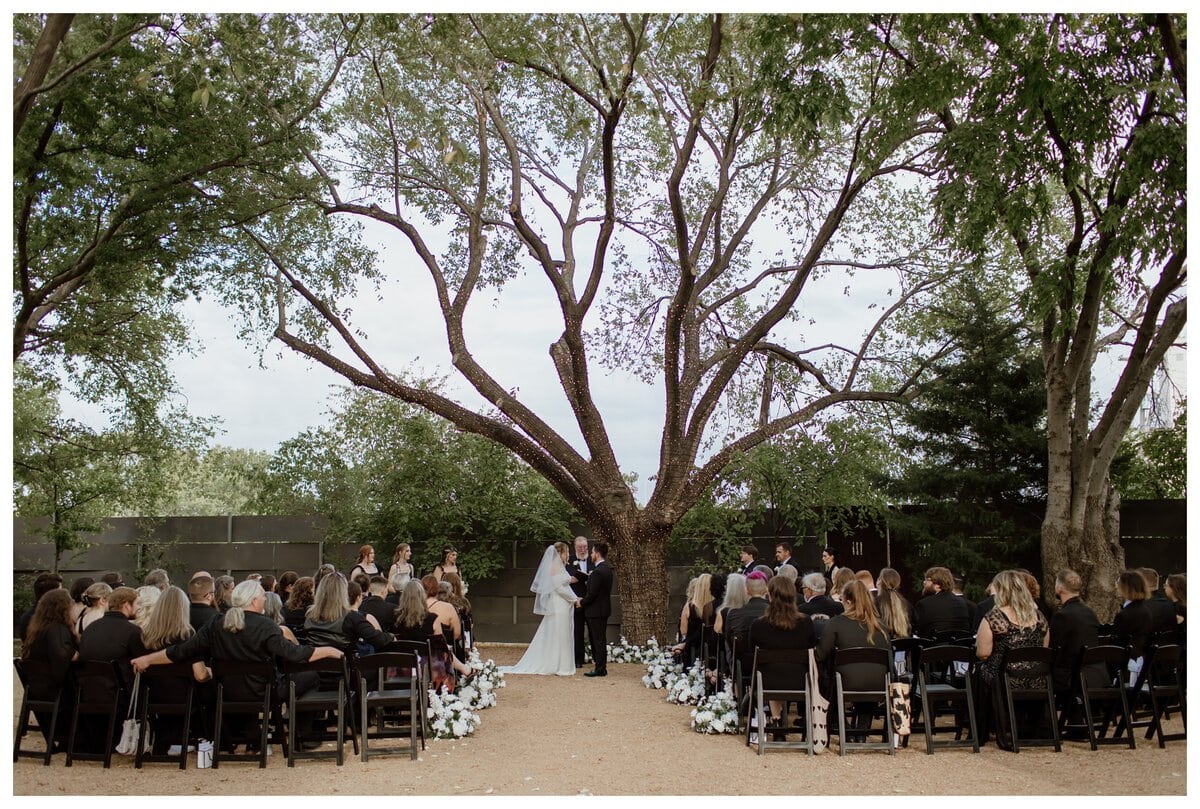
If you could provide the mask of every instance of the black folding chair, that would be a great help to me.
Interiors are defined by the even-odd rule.
[[[359,697],[360,717],[362,732],[361,759],[366,762],[369,756],[369,741],[372,737],[378,739],[409,738],[410,759],[416,760],[418,756],[417,742],[419,737],[421,750],[425,748],[424,674],[420,657],[412,651],[385,651],[357,658],[353,664]],[[374,732],[370,720],[373,710],[376,720]],[[373,690],[369,684],[370,679],[381,685]],[[392,752],[392,749],[382,750],[376,747],[376,752]],[[397,673],[407,670],[408,676]]]
[[[1012,742],[1012,752],[1019,752],[1022,743],[1018,735],[1018,721],[1015,704],[1045,701],[1051,734],[1050,739],[1027,739],[1023,742],[1027,746],[1052,745],[1056,752],[1061,752],[1061,738],[1059,733],[1052,679],[1053,651],[1047,647],[1033,646],[1010,649],[1004,653],[1002,678]],[[1013,677],[1027,679],[1042,679],[1042,687],[1018,688],[1013,685]]]
[[[249,662],[225,660],[213,660],[212,665],[213,677],[216,683],[217,691],[212,766],[216,770],[222,761],[257,761],[260,768],[265,768],[272,723],[278,721],[279,713],[274,706],[275,668],[272,661]],[[223,736],[225,729],[225,719],[230,716],[240,716],[249,718],[252,724],[258,721],[257,751],[243,754],[226,753],[223,749]],[[262,696],[254,699],[233,699],[226,696],[230,680],[253,678],[265,681]],[[275,733],[285,746],[284,754],[288,753],[286,735],[277,728]]]
[[[1156,647],[1150,665],[1150,670],[1147,680],[1147,688],[1152,710],[1151,723],[1147,730],[1146,736],[1148,740],[1152,734],[1156,735],[1159,748],[1165,748],[1165,741],[1186,740],[1186,705],[1185,684],[1182,677],[1182,648],[1174,643]],[[1173,705],[1178,705],[1181,718],[1184,725],[1184,732],[1169,734],[1164,733],[1162,724],[1168,708]]]
[[[43,699],[31,698],[29,694],[31,685],[53,682],[52,666],[47,662],[14,658],[14,664],[22,689],[22,696],[13,748],[13,760],[15,764],[21,756],[42,758],[44,766],[49,766],[55,749],[56,734],[59,724],[63,693],[69,693],[73,689],[69,676],[54,692],[54,697]],[[40,731],[46,741],[45,751],[22,749],[21,742],[31,730]],[[41,727],[38,723],[29,721],[35,711],[51,714],[49,727]]]
[[[347,660],[345,656],[298,663],[284,662],[283,672],[288,679],[288,704],[287,727],[288,738],[287,765],[294,768],[296,758],[312,759],[334,757],[340,767],[344,762],[344,749],[348,711],[352,717]],[[300,722],[305,717],[332,711],[335,715],[336,729],[328,740],[320,732],[311,737],[316,741],[333,740],[337,744],[334,751],[302,750],[298,739]],[[316,672],[321,678],[317,688],[298,695],[294,676],[306,672]],[[350,718],[351,738],[356,755],[358,746],[354,720]]]
[[[1131,750],[1136,748],[1129,705],[1123,678],[1127,669],[1129,655],[1127,647],[1111,645],[1082,648],[1073,666],[1072,679],[1077,683],[1084,721],[1081,725],[1070,723],[1070,706],[1062,711],[1059,723],[1060,731],[1068,729],[1087,731],[1091,750],[1096,751],[1099,745],[1127,745]],[[1105,670],[1105,681],[1103,685],[1096,685],[1089,681],[1088,673],[1102,666]],[[1097,701],[1104,703],[1104,714],[1098,718],[1094,712]],[[1117,718],[1119,714],[1112,737],[1107,737],[1107,729]]]
[[[887,707],[890,699],[891,669],[891,650],[872,647],[856,647],[835,650],[833,661],[839,724],[839,755],[844,756],[850,749],[867,750],[885,750],[891,755],[895,755],[895,746],[893,742],[893,728],[891,720],[887,715]],[[883,729],[881,742],[854,742],[849,739],[850,735],[870,736],[870,726],[859,729],[849,729],[846,719],[846,703],[877,703],[883,707]],[[842,668],[851,665],[869,664],[878,667],[880,689],[848,690],[843,687]],[[869,722],[873,722],[874,715],[869,716]]]
[[[917,676],[920,669],[920,653],[925,646],[929,645],[929,641],[916,637],[896,638],[891,641],[893,682],[902,682],[910,684],[913,700],[910,727],[910,734],[901,737],[899,746],[907,748],[912,734],[922,730],[921,719],[921,704],[917,697]]]
[[[118,718],[121,714],[121,698],[124,693],[120,672],[115,661],[75,661],[71,666],[75,685],[75,697],[67,745],[66,766],[71,767],[74,759],[102,761],[104,768],[110,768]],[[103,737],[98,740],[102,746],[101,751],[79,752],[76,747],[81,716],[105,718]]]
[[[974,687],[970,665],[974,659],[973,650],[957,645],[936,645],[921,650],[917,689],[923,716],[923,730],[926,741],[927,754],[932,755],[936,747],[945,748],[970,746],[975,754],[979,752],[980,742],[973,695]],[[968,665],[962,688],[953,682],[933,680],[932,673],[946,671],[956,663]],[[955,723],[949,726],[937,726],[938,705],[950,705],[954,708]],[[965,705],[969,738],[962,739],[962,709]],[[935,735],[940,731],[954,731],[955,737],[951,740],[935,740]]]
[[[757,751],[760,756],[768,749],[804,749],[813,756],[810,698],[807,679],[808,667],[808,649],[781,649],[772,650],[759,648],[755,650],[751,668],[750,684],[751,696],[747,720],[746,744],[751,745],[751,732],[757,732]],[[763,674],[771,674],[773,668],[776,677],[780,666],[788,666],[792,674],[788,683],[781,687],[765,687]],[[798,706],[798,716],[803,719],[803,739],[799,741],[787,741],[787,735],[801,733],[789,720],[789,708],[793,703]],[[782,716],[773,717],[769,724],[766,720],[766,707],[771,700],[782,702]],[[749,720],[749,716],[757,716],[757,729]],[[785,737],[778,742],[772,737],[781,734]]]
[[[135,769],[141,769],[144,762],[177,762],[181,771],[187,768],[188,749],[192,734],[192,719],[196,681],[189,661],[147,667],[140,675],[140,688],[137,696],[140,731],[137,750],[135,754]],[[152,750],[146,750],[152,723],[161,728],[164,723],[160,720],[178,716],[181,728],[180,735],[175,740],[181,751],[176,755],[167,754],[155,754]],[[158,744],[171,740],[158,737]]]

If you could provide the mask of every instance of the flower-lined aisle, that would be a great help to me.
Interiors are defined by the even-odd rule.
[[[492,659],[482,660],[477,648],[471,648],[468,662],[475,674],[468,680],[459,677],[454,693],[448,693],[444,687],[437,691],[429,690],[427,714],[434,737],[441,739],[456,739],[469,735],[479,728],[481,721],[478,711],[497,705],[496,690],[505,687],[504,677]]]

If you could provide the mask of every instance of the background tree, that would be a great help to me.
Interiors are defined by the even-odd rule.
[[[163,463],[164,494],[157,505],[159,510],[157,515],[185,516],[240,515],[260,513],[259,504],[267,468],[273,456],[270,452],[217,445],[201,449],[175,453]]]
[[[283,444],[270,461],[256,507],[262,513],[319,513],[331,520],[331,540],[355,549],[364,542],[374,545],[382,568],[400,541],[413,545],[415,566],[428,572],[438,562],[443,544],[453,544],[460,552],[459,563],[469,580],[489,577],[511,565],[513,540],[549,542],[570,538],[577,516],[548,483],[508,451],[480,437],[462,431],[419,408],[365,391],[345,390],[332,414],[332,426],[308,431]]]
[[[279,304],[278,339],[361,386],[428,409],[458,426],[504,446],[544,477],[613,548],[627,637],[640,641],[667,628],[664,548],[676,524],[734,458],[829,409],[849,402],[902,400],[922,363],[894,345],[884,349],[878,324],[845,347],[803,327],[798,307],[810,285],[827,272],[885,272],[894,280],[871,301],[883,322],[928,291],[936,262],[920,254],[929,243],[901,230],[916,219],[879,216],[930,172],[929,150],[940,123],[922,111],[932,106],[924,77],[906,72],[889,43],[895,21],[828,17],[552,16],[536,17],[381,17],[368,19],[339,86],[340,99],[323,151],[306,153],[313,173],[324,181],[323,196],[314,201],[325,214],[362,218],[388,226],[407,239],[413,264],[432,278],[453,367],[494,413],[480,413],[445,395],[406,384],[382,367],[342,312],[329,278],[257,233],[269,257],[258,270],[259,294]],[[465,322],[477,294],[526,269],[544,277],[563,324],[549,356],[578,431],[557,431],[473,356]],[[622,470],[593,392],[596,357],[661,384],[664,405],[659,467],[647,502],[639,504]],[[754,427],[767,354],[781,366],[766,421]],[[887,232],[886,249],[869,247],[878,228]]]
[[[936,363],[932,380],[922,386],[919,396],[899,412],[900,426],[895,435],[897,457],[906,459],[888,489],[899,506],[888,521],[916,553],[908,561],[914,570],[941,564],[963,575],[980,597],[985,584],[1000,569],[1028,565],[1031,554],[1036,561],[1039,532],[1044,507],[1046,470],[1045,391],[1041,361],[1026,327],[1000,285],[981,286],[977,278],[963,278],[924,318],[938,327],[933,339],[956,347]]]
[[[1113,485],[1122,498],[1144,499],[1184,498],[1186,494],[1187,452],[1186,407],[1176,417],[1172,427],[1133,432],[1126,436],[1113,462],[1111,473]]]
[[[1057,571],[1067,566],[1081,573],[1088,602],[1102,615],[1116,609],[1115,580],[1125,562],[1117,525],[1119,498],[1110,483],[1110,467],[1156,369],[1186,324],[1186,67],[1181,56],[1187,32],[1183,15],[985,16],[949,20],[940,37],[918,30],[922,21],[910,18],[911,64],[942,64],[948,81],[960,81],[960,98],[942,114],[950,131],[940,148],[944,161],[936,202],[942,234],[970,251],[985,252],[1001,237],[1014,249],[1028,278],[1027,308],[1039,328],[1047,398],[1048,484],[1041,548],[1046,591]],[[1093,375],[1099,357],[1119,348],[1119,375],[1111,394],[1094,398]],[[970,70],[972,64],[987,64],[984,73]]]

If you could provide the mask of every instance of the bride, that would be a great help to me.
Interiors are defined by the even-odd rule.
[[[544,616],[531,643],[519,662],[515,666],[499,668],[505,674],[534,674],[572,676],[575,672],[573,639],[574,611],[577,598],[569,586],[570,577],[565,566],[569,552],[568,546],[561,541],[546,548],[530,589],[535,593],[533,613]]]

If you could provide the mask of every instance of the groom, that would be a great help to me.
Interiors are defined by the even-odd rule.
[[[587,626],[595,666],[593,670],[584,673],[586,677],[607,677],[606,665],[607,661],[606,634],[607,620],[611,613],[611,594],[613,582],[613,573],[606,560],[608,545],[603,542],[595,542],[591,552],[592,570],[587,579],[587,593],[581,600],[576,602],[576,608],[582,610]]]

